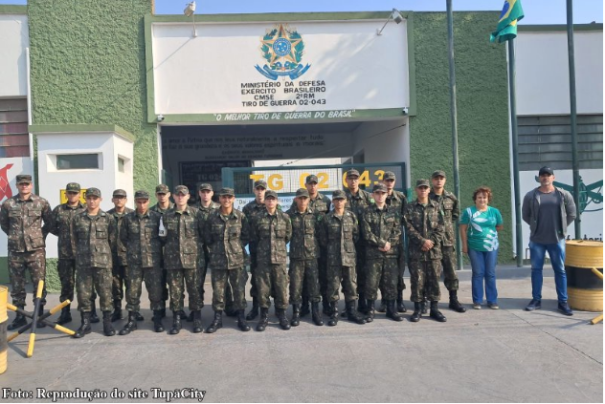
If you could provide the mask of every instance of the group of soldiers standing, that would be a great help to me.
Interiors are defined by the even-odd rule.
[[[444,189],[445,172],[435,171],[431,180],[418,180],[415,189],[417,198],[409,204],[403,193],[394,190],[396,178],[394,172],[386,172],[381,183],[374,185],[371,194],[359,188],[359,171],[352,169],[346,172],[347,190],[335,190],[331,199],[318,192],[318,177],[307,175],[304,188],[299,189],[290,208],[284,212],[279,205],[278,195],[262,179],[254,183],[255,198],[240,211],[234,208],[235,194],[232,188],[222,188],[218,194],[219,204],[213,202],[214,191],[210,183],[198,186],[199,205],[189,206],[189,188],[183,185],[175,186],[173,194],[163,183],[156,187],[157,204],[150,207],[150,194],[144,190],[134,193],[135,209],[126,208],[127,193],[119,188],[111,195],[114,208],[106,212],[100,210],[101,190],[92,187],[85,190],[86,205],[80,202],[80,184],[70,182],[66,187],[66,202],[51,210],[46,200],[32,193],[31,175],[17,175],[19,194],[5,201],[0,211],[0,226],[8,236],[9,265],[13,303],[22,310],[25,306],[25,271],[29,270],[34,284],[45,279],[45,238],[50,232],[58,237],[61,301],[73,300],[75,286],[82,322],[74,337],[80,338],[91,332],[91,323],[99,322],[95,302],[98,293],[105,336],[116,335],[112,323],[122,318],[122,299],[126,298],[127,321],[119,334],[130,334],[143,319],[139,312],[143,280],[148,293],[155,332],[162,332],[167,300],[173,313],[170,334],[179,334],[183,320],[191,322],[193,333],[203,332],[201,311],[204,305],[204,287],[207,271],[211,267],[213,320],[205,332],[212,333],[221,328],[223,314],[236,317],[241,331],[250,331],[249,321],[259,318],[256,331],[265,331],[272,297],[280,327],[286,330],[299,325],[301,317],[311,313],[313,324],[324,325],[322,314],[328,316],[327,325],[336,326],[339,320],[338,303],[342,287],[346,308],[342,316],[357,324],[372,323],[377,310],[396,322],[404,320],[400,313],[407,311],[403,298],[405,264],[409,266],[414,310],[409,321],[416,322],[430,310],[430,316],[441,323],[447,320],[437,308],[440,297],[439,279],[443,268],[452,311],[465,312],[457,297],[458,284],[454,252],[454,223],[459,216],[458,200]],[[246,268],[250,263],[252,308],[246,316],[245,292],[248,276]],[[64,324],[73,321],[68,305],[62,311],[57,323]],[[26,318],[19,313],[7,329],[16,329],[26,324]],[[185,290],[191,314],[184,313]],[[404,244],[404,232],[409,240],[408,257]],[[44,290],[39,312],[44,310],[46,292]],[[292,304],[292,317],[288,319],[285,312]],[[375,310],[379,290],[382,300]]]

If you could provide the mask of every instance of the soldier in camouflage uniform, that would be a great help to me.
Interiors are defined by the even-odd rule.
[[[155,193],[157,203],[149,209],[162,215],[174,208],[174,203],[170,201],[171,194],[168,186],[164,184],[160,184],[156,186]],[[161,315],[164,319],[166,312],[166,302],[169,298],[167,278],[167,274],[163,260],[163,253],[162,255],[162,261],[160,265],[162,269],[162,302]]]
[[[128,320],[119,335],[126,335],[137,329],[137,314],[140,309],[140,299],[142,291],[142,283],[144,279],[150,302],[150,307],[153,312],[153,320],[155,333],[165,331],[162,322],[162,270],[161,266],[162,250],[159,235],[159,226],[162,215],[149,209],[149,192],[140,190],[135,192],[135,200],[136,210],[126,215],[121,221],[119,234],[122,244],[126,246],[128,260],[126,281],[127,285],[126,292],[128,316]]]
[[[409,321],[419,322],[422,310],[421,304],[424,293],[431,302],[430,316],[440,322],[446,322],[445,318],[438,309],[438,302],[440,298],[439,278],[441,274],[441,242],[444,235],[444,222],[437,203],[429,199],[429,181],[425,179],[419,179],[416,184],[417,199],[407,205],[404,217],[404,222],[409,240],[409,266],[411,278],[411,299],[414,304],[414,311]]]
[[[342,284],[346,305],[346,314],[349,320],[361,324],[365,324],[364,316],[357,312],[355,305],[358,297],[355,266],[356,262],[356,254],[355,245],[359,237],[359,226],[356,215],[352,212],[345,209],[346,199],[345,191],[337,190],[333,192],[332,201],[335,209],[321,217],[318,229],[320,245],[327,245],[327,259],[328,265],[327,272],[330,314],[329,326],[336,326],[338,322],[338,311],[339,289]]]
[[[86,210],[74,216],[72,224],[74,235],[73,243],[76,260],[76,287],[78,303],[78,308],[81,312],[82,322],[74,337],[80,338],[91,332],[90,319],[92,306],[91,297],[95,289],[100,297],[100,307],[103,313],[103,329],[106,336],[116,335],[111,323],[112,295],[112,252],[117,241],[115,238],[117,233],[115,228],[116,224],[113,216],[101,210],[100,205],[102,199],[101,190],[93,187],[86,190]]]
[[[113,191],[112,200],[114,207],[106,212],[113,216],[116,225],[115,228],[116,233],[114,236],[116,240],[116,244],[112,251],[112,260],[113,264],[112,273],[113,278],[112,291],[114,311],[111,318],[112,322],[122,319],[121,303],[124,296],[124,287],[126,284],[125,279],[127,271],[127,256],[126,247],[121,241],[119,233],[122,219],[129,213],[133,211],[133,209],[126,207],[127,199],[127,194],[125,190],[121,189],[117,189]],[[143,321],[142,317],[137,320]]]
[[[364,210],[374,203],[371,194],[359,188],[359,181],[360,173],[355,169],[349,169],[346,174],[347,187],[345,190],[347,200],[346,205],[346,209],[351,211],[356,214],[357,219],[360,220]],[[363,312],[367,312],[366,303],[366,297],[364,296],[365,282],[365,244],[360,237],[356,243],[357,263],[356,261],[357,281],[357,293],[359,296],[358,307],[358,311]]]
[[[397,210],[401,217],[401,225],[403,229],[403,218],[407,201],[405,194],[394,189],[396,180],[395,173],[388,171],[383,174],[383,182],[387,189],[387,195],[386,204],[391,207]],[[405,250],[405,246],[403,242],[399,243],[398,260],[399,270],[397,288],[397,312],[407,312],[403,299],[403,290],[405,290],[404,275],[406,263]],[[383,297],[379,310],[379,312],[386,312],[386,303]]]
[[[242,211],[247,218],[250,224],[252,224],[254,217],[259,213],[265,212],[266,210],[264,202],[267,185],[266,181],[262,180],[258,180],[254,182],[254,187],[255,199],[244,206]],[[246,317],[246,320],[250,321],[255,319],[259,313],[259,299],[257,289],[255,273],[257,265],[256,240],[250,240],[249,248],[250,254],[250,264],[251,282],[250,295],[253,300],[253,307]]]
[[[398,256],[399,252],[399,246],[402,242],[401,217],[397,209],[386,205],[387,189],[384,184],[376,184],[373,188],[372,196],[376,203],[365,209],[361,219],[361,232],[365,245],[366,256],[365,283],[365,295],[367,299],[366,322],[372,322],[374,317],[374,306],[379,286],[383,293],[383,298],[386,302],[386,316],[396,321],[402,321],[403,317],[396,312],[395,303],[397,295],[397,282],[399,270]]]
[[[463,313],[467,310],[462,306],[458,300],[457,292],[459,287],[459,283],[456,271],[457,267],[455,249],[456,237],[454,228],[460,215],[459,204],[455,195],[445,190],[444,188],[446,180],[445,172],[441,170],[437,170],[432,175],[432,188],[428,198],[438,203],[440,209],[444,217],[445,229],[445,235],[443,239],[441,247],[442,257],[442,265],[444,277],[444,283],[449,293],[449,308],[459,313]]]
[[[250,328],[245,319],[245,309],[246,305],[245,290],[247,279],[247,273],[245,268],[246,252],[245,247],[249,243],[250,229],[246,216],[240,211],[233,208],[235,194],[233,188],[224,188],[219,191],[220,208],[210,213],[204,222],[204,233],[205,244],[208,248],[212,269],[213,307],[215,313],[213,321],[205,332],[213,333],[222,327],[222,313],[225,308],[225,292],[229,283],[233,289],[233,305],[238,317],[238,327],[243,331],[249,331]]]
[[[52,227],[52,214],[48,201],[32,193],[32,180],[31,175],[17,175],[16,180],[19,194],[4,201],[0,211],[0,226],[2,230],[8,237],[8,255],[9,273],[12,286],[11,295],[13,304],[19,308],[24,310],[26,299],[26,292],[25,288],[26,280],[25,271],[29,271],[34,287],[34,297],[39,282],[45,280],[46,270],[45,239]],[[8,325],[7,330],[13,330],[27,324],[26,317],[18,313],[12,323]],[[39,313],[42,313],[46,300],[46,284],[43,290]],[[38,327],[44,327],[43,323],[39,323]]]
[[[202,221],[196,208],[188,206],[187,202],[190,196],[188,187],[184,185],[177,185],[174,191],[175,208],[163,215],[162,219],[166,232],[166,236],[161,236],[164,240],[164,262],[168,275],[168,280],[170,292],[170,305],[173,312],[173,324],[169,334],[178,334],[182,328],[181,315],[185,285],[189,296],[189,308],[194,312],[193,327],[193,333],[202,332],[201,311],[203,304],[201,300],[199,286],[199,267],[203,260],[200,256],[200,239],[202,232],[200,225]]]
[[[319,308],[320,296],[318,274],[318,256],[320,252],[319,243],[316,234],[316,229],[320,219],[321,213],[313,211],[309,204],[309,193],[307,189],[302,188],[296,191],[295,205],[286,212],[290,217],[292,225],[292,238],[290,244],[290,267],[289,271],[290,285],[290,302],[293,308],[293,315],[291,321],[291,326],[299,326],[301,314],[301,302],[303,302],[303,291],[305,288],[312,302],[312,317],[315,324],[319,326],[323,325]]]
[[[264,212],[260,212],[253,216],[251,227],[251,239],[256,243],[257,265],[254,275],[256,279],[256,283],[261,311],[259,321],[256,327],[257,331],[264,331],[268,323],[268,311],[271,303],[270,298],[272,289],[274,290],[276,312],[281,328],[287,331],[291,327],[285,313],[288,305],[288,287],[289,279],[286,265],[287,259],[287,250],[286,246],[292,237],[292,228],[290,217],[277,209],[278,199],[277,194],[270,190],[265,192],[265,204],[266,208]]]

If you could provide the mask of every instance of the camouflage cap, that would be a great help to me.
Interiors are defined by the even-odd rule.
[[[440,176],[445,178],[446,176],[444,171],[442,170],[437,170],[433,172],[431,178],[435,178]]]
[[[127,197],[127,192],[125,190],[121,189],[117,189],[113,191],[113,197]]]
[[[429,180],[427,179],[418,179],[416,183],[416,188],[425,187],[430,187]]]
[[[167,185],[163,184],[159,184],[158,186],[157,184],[155,191],[156,193],[165,194],[170,192],[169,188]]]
[[[206,190],[213,191],[213,188],[211,184],[207,183],[201,183],[200,185],[199,183],[198,189],[199,191]]]
[[[93,187],[89,188],[88,188],[86,192],[86,197],[94,196],[95,197],[101,197],[102,195],[101,190],[97,188]]]
[[[395,180],[396,178],[396,176],[394,172],[390,171],[386,171],[383,176],[383,180]]]
[[[274,191],[272,190],[268,190],[265,194],[265,199],[269,198],[273,198],[277,199],[278,198],[278,194]]]
[[[24,183],[31,183],[32,181],[32,176],[30,175],[17,175],[16,178],[16,182],[17,184]]]
[[[262,187],[262,188],[266,189],[268,188],[267,183],[266,181],[262,180],[258,180],[254,182],[254,188]]]
[[[296,197],[305,197],[309,198],[309,194],[308,190],[304,188],[301,188],[296,191]]]
[[[149,196],[149,192],[143,190],[140,190],[136,191],[134,196],[136,200],[137,199],[149,199],[150,195]]]
[[[235,196],[235,193],[233,188],[225,188],[227,187],[223,188],[219,191],[219,196]]]
[[[180,194],[187,195],[190,193],[188,187],[184,185],[176,185],[174,189],[174,194]]]
[[[318,183],[319,181],[317,176],[315,175],[308,175],[306,178],[305,182],[306,184],[313,183]]]
[[[66,192],[75,192],[79,193],[81,191],[81,187],[79,183],[73,182],[71,182],[66,185]]]
[[[387,193],[388,191],[385,185],[383,184],[375,184],[373,187],[372,192],[378,192]]]
[[[358,177],[360,176],[359,171],[355,169],[351,169],[346,172],[346,176],[347,178],[355,176]]]
[[[342,190],[335,190],[333,193],[332,197],[333,201],[335,199],[346,199],[346,195],[344,191]]]

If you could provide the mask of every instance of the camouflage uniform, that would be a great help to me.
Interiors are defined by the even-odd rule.
[[[389,207],[393,208],[399,213],[401,220],[401,225],[403,228],[403,219],[407,203],[407,199],[405,195],[401,192],[393,190],[392,194],[387,196],[386,203]],[[397,288],[398,296],[404,289],[405,291],[404,275],[406,263],[405,250],[405,246],[402,241],[398,246],[398,264],[399,270],[397,284]]]
[[[204,297],[205,293],[204,286],[208,268],[210,261],[209,251],[207,246],[204,243],[202,239],[199,240],[202,244],[201,252],[203,260],[204,260],[203,265],[200,265],[200,297],[204,302]],[[201,202],[197,207],[200,215],[201,220],[205,221],[212,212],[220,208],[220,205],[212,201],[208,207],[201,206]],[[201,227],[204,227],[203,223],[201,223]]]
[[[162,296],[163,306],[165,306],[165,302],[169,299],[168,285],[167,278],[167,272],[164,263],[164,255],[162,254],[162,259],[160,265],[162,272]],[[174,208],[174,203],[170,202],[168,209],[163,209],[157,204],[149,208],[149,210],[163,215]],[[162,248],[161,246],[163,253],[163,245]]]
[[[444,219],[445,235],[441,245],[442,259],[441,259],[444,277],[444,283],[448,291],[457,291],[459,287],[459,283],[456,271],[457,267],[455,249],[454,247],[456,240],[454,225],[458,220],[460,213],[458,201],[454,194],[444,190],[442,195],[435,195],[432,190],[429,195],[429,199],[435,201],[438,205]]]
[[[444,222],[437,203],[430,200],[426,207],[416,200],[407,205],[404,217],[404,222],[409,240],[409,266],[411,278],[411,300],[418,303],[423,301],[423,292],[427,297],[430,301],[438,301],[440,297],[439,281],[441,274],[441,243],[444,233]],[[433,241],[434,247],[426,252],[421,250],[423,244],[426,239]]]
[[[318,257],[320,253],[318,238],[316,236],[316,229],[320,219],[321,213],[315,212],[309,207],[307,211],[300,213],[296,206],[286,212],[290,217],[292,225],[292,236],[290,244],[290,267],[289,271],[290,285],[290,304],[296,305],[300,305],[302,301],[303,289],[307,292],[309,297],[312,302],[319,302],[320,298],[318,274]]]
[[[223,215],[218,209],[209,214],[204,223],[203,231],[205,244],[208,248],[212,268],[213,308],[216,313],[225,310],[225,295],[228,283],[232,286],[233,298],[233,310],[244,310],[246,306],[245,291],[247,280],[247,273],[245,269],[246,252],[244,247],[249,243],[250,229],[247,218],[241,211],[234,209],[229,216]]]
[[[122,219],[119,232],[121,243],[126,247],[127,253],[126,281],[127,285],[127,303],[126,307],[129,312],[140,312],[140,299],[142,291],[142,283],[144,279],[150,302],[150,309],[154,311],[161,310],[163,306],[162,301],[162,270],[161,266],[162,256],[161,242],[159,236],[159,226],[162,215],[153,211],[148,211],[142,215],[135,211],[128,214]]]
[[[21,308],[25,307],[26,295],[25,285],[26,281],[25,271],[29,270],[35,291],[40,280],[45,281],[46,270],[45,239],[52,228],[52,214],[49,204],[44,198],[31,194],[28,200],[23,200],[17,195],[4,201],[0,211],[0,225],[2,229],[8,236],[8,255],[9,273],[12,286],[11,293],[12,300],[14,305]],[[46,284],[43,290],[41,304],[44,305],[46,301]]]
[[[395,208],[386,206],[379,210],[375,204],[365,210],[361,219],[361,232],[365,245],[366,260],[364,294],[366,299],[373,301],[377,299],[377,293],[379,285],[384,294],[383,298],[387,300],[395,300],[397,296],[397,282],[399,271],[398,258],[402,235],[400,214]],[[391,249],[385,253],[378,249],[384,247],[388,241],[391,245]]]
[[[258,298],[257,288],[256,281],[256,277],[254,276],[257,265],[257,245],[256,241],[251,239],[249,244],[250,258],[250,267],[251,281],[250,296],[253,298]],[[266,212],[266,208],[264,203],[258,203],[255,199],[243,207],[242,211],[248,220],[250,224],[252,224],[255,216],[259,213]]]
[[[185,285],[189,296],[189,308],[193,311],[198,311],[202,309],[203,303],[200,296],[199,285],[199,267],[203,260],[199,250],[201,244],[199,240],[201,232],[200,225],[201,221],[197,210],[189,205],[183,212],[179,212],[175,209],[163,214],[163,223],[166,229],[164,252],[164,264],[168,274],[168,280],[170,292],[170,302],[171,310],[178,311],[183,310],[183,297]]]
[[[112,215],[100,210],[96,216],[90,216],[86,210],[74,216],[72,225],[75,237],[74,244],[74,251],[76,258],[76,286],[78,302],[78,309],[83,313],[91,312],[92,308],[91,296],[95,289],[100,297],[100,306],[102,311],[109,312],[112,308],[112,253],[116,243],[116,224]]]
[[[124,217],[129,213],[133,212],[133,209],[125,207],[124,213],[118,213],[115,208],[108,210],[107,214],[112,215],[114,219],[115,223],[114,227],[116,243],[112,251],[112,263],[113,261],[112,274],[113,278],[112,285],[112,293],[114,305],[119,308],[124,296],[124,288],[127,284],[126,280],[127,268],[127,252],[125,244],[121,241],[120,234],[121,223]]]
[[[287,257],[287,250],[286,246],[292,235],[292,226],[289,215],[278,210],[271,215],[265,208],[265,212],[259,212],[253,216],[251,228],[251,240],[255,243],[256,251],[257,266],[254,275],[258,292],[259,306],[267,310],[270,306],[270,299],[272,288],[275,292],[275,309],[286,309],[288,305],[288,285],[289,279],[286,265]]]

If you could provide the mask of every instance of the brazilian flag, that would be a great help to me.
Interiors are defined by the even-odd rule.
[[[495,42],[497,38],[499,43],[515,38],[517,35],[517,22],[524,17],[522,6],[520,0],[505,0],[504,4],[496,30],[490,35],[490,42]]]

